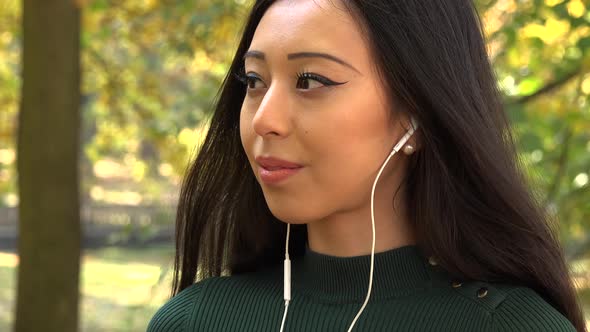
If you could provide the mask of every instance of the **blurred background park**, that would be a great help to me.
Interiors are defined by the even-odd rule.
[[[237,44],[241,28],[252,0],[90,0],[37,2],[30,0],[1,0],[0,5],[0,331],[12,330],[16,320],[17,298],[35,311],[45,303],[30,292],[17,292],[18,269],[31,257],[29,283],[48,286],[53,278],[79,278],[79,298],[63,302],[79,304],[78,330],[83,331],[144,331],[150,318],[169,296],[174,245],[174,223],[176,202],[182,177],[206,131],[211,106]],[[534,193],[558,222],[558,232],[589,320],[590,309],[590,3],[586,0],[475,0],[484,22],[489,52],[518,142],[519,154]],[[55,228],[58,235],[77,228],[50,213],[42,220],[32,217],[43,208],[27,202],[19,216],[19,205],[29,197],[44,198],[43,193],[36,193],[35,183],[17,181],[20,172],[33,175],[38,183],[54,183],[61,176],[33,157],[41,153],[51,160],[54,147],[68,137],[60,132],[76,135],[78,183],[70,184],[79,189],[78,215],[80,241],[47,238]],[[51,123],[53,104],[43,108],[43,99],[26,89],[50,92],[78,100],[70,122]],[[37,264],[52,259],[66,261],[80,256],[79,275],[55,264]],[[61,67],[59,59],[71,57],[79,58],[79,72],[76,60],[64,75],[55,74]],[[67,197],[60,197],[61,190],[55,190],[55,206],[68,206]],[[59,290],[42,295],[51,303],[51,296],[68,296]],[[18,141],[18,129],[27,123],[29,130]],[[45,123],[54,130],[38,133]],[[64,91],[75,85],[79,92]],[[37,316],[32,310],[21,317]],[[36,144],[56,138],[52,144]],[[22,150],[22,165],[16,165]],[[19,244],[19,236],[29,245]]]

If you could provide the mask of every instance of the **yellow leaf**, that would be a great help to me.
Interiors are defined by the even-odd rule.
[[[544,41],[551,43],[555,41],[570,31],[570,23],[565,20],[547,19],[546,24],[546,32],[545,30],[546,35]]]
[[[556,5],[561,3],[565,0],[545,0],[545,4],[550,7],[556,6]]]
[[[584,94],[590,95],[590,75],[587,75],[585,79],[583,81],[581,85],[581,89]]]
[[[578,18],[585,14],[586,9],[582,1],[580,0],[572,0],[567,4],[567,8],[569,13],[572,17]]]

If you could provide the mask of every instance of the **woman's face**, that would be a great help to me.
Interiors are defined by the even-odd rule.
[[[405,132],[395,111],[388,106],[385,93],[375,71],[369,48],[349,13],[342,9],[337,9],[330,0],[305,0],[291,1],[279,0],[268,9],[258,26],[245,59],[248,90],[241,109],[240,120],[240,133],[243,146],[253,171],[263,191],[267,203],[274,216],[285,222],[294,223],[307,223],[327,218],[331,215],[354,210],[370,203],[371,188],[379,169],[393,147]],[[303,165],[292,176],[275,183],[266,183],[260,175],[262,168],[255,158],[261,156],[270,156]],[[390,160],[378,183],[400,177],[400,152]]]

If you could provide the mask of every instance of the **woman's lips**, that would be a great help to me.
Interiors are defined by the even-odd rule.
[[[255,157],[256,162],[261,166],[267,169],[271,169],[272,170],[276,168],[298,168],[304,166],[297,163],[271,156],[264,156],[260,155]]]
[[[268,184],[276,184],[282,181],[299,172],[303,167],[293,168],[280,168],[274,167],[267,169],[261,166],[258,169],[260,177],[262,181]]]

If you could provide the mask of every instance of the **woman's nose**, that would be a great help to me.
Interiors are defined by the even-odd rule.
[[[253,117],[252,124],[255,132],[259,135],[263,137],[271,133],[280,136],[284,136],[288,133],[290,120],[289,99],[284,87],[281,87],[280,84],[273,84],[267,91]]]

